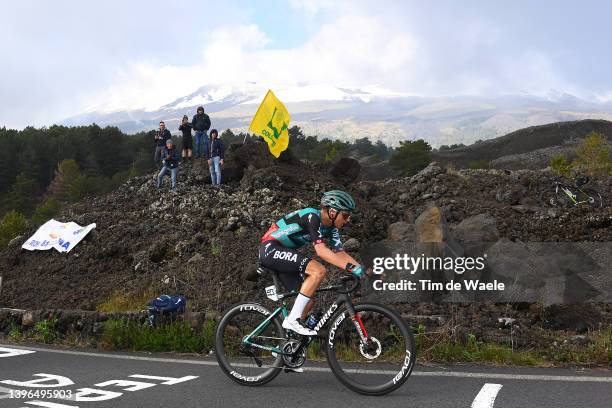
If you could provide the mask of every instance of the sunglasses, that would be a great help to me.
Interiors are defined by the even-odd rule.
[[[340,212],[339,215],[341,215],[346,221],[350,220],[351,216],[351,214],[347,212]]]

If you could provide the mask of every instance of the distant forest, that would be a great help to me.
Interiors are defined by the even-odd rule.
[[[29,217],[45,199],[55,199],[61,202],[75,201],[87,195],[103,193],[113,189],[131,175],[142,174],[153,170],[152,149],[153,132],[125,135],[116,127],[101,128],[95,125],[72,127],[56,126],[38,129],[29,127],[19,131],[0,128],[0,213],[16,210]],[[62,182],[71,184],[61,186]]]

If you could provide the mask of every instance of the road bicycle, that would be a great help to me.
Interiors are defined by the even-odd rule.
[[[298,295],[296,291],[280,293],[276,272],[260,267],[258,273],[272,276],[274,284],[265,288],[267,298],[281,303],[274,311],[270,311],[260,303],[248,302],[233,306],[222,316],[216,329],[215,342],[216,357],[223,372],[234,381],[241,385],[258,386],[268,383],[283,371],[292,371],[303,366],[307,357],[324,347],[330,368],[338,380],[354,392],[370,395],[383,395],[398,389],[410,376],[416,360],[415,343],[410,329],[397,312],[383,305],[372,303],[353,304],[351,294],[360,287],[360,280],[352,275],[344,276],[334,284],[318,289],[316,293],[327,292],[337,292],[337,298],[320,318],[314,329],[318,332],[318,336],[302,336],[291,331],[285,332],[281,324],[283,319],[288,315],[287,300]]]
[[[574,185],[570,185],[554,179],[552,187],[545,190],[540,194],[540,203],[546,205],[553,207],[563,207],[587,204],[594,208],[599,208],[603,207],[603,200],[601,194],[593,188],[583,188],[589,181],[589,177],[578,177],[575,181]]]

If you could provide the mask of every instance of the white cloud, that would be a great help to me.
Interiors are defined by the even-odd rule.
[[[249,82],[256,82],[273,88],[301,84],[309,84],[325,86],[362,87],[379,84],[383,87],[394,85],[390,79],[410,75],[411,70],[419,69],[418,44],[407,33],[387,27],[379,19],[353,15],[340,17],[336,22],[324,25],[312,38],[297,49],[265,49],[270,40],[256,25],[222,26],[212,32],[210,41],[202,48],[202,60],[191,66],[169,65],[157,65],[151,62],[134,63],[118,71],[113,86],[104,92],[94,95],[88,105],[90,110],[110,111],[129,108],[155,109],[193,91],[203,85],[239,85]]]
[[[152,62],[134,63],[117,70],[113,85],[103,92],[90,96],[87,105],[89,111],[112,111],[124,109],[138,109],[153,110],[177,98],[188,94],[204,84],[214,84],[219,85],[237,83],[245,80],[244,73],[250,62],[248,57],[271,41],[254,24],[249,25],[219,27],[212,33],[210,42],[202,50],[200,62],[188,66],[164,64],[160,66]]]

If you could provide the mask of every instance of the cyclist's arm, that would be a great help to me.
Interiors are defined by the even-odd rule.
[[[344,264],[345,267],[348,262],[359,267],[360,263],[343,250],[341,251],[335,252],[335,255],[340,258]]]
[[[344,270],[348,262],[356,264],[357,263],[353,262],[347,261],[345,257],[341,254],[345,255],[352,259],[351,257],[347,255],[344,251],[339,252],[335,252],[328,248],[325,244],[321,242],[314,245],[315,251],[318,256],[325,261],[339,268]]]

